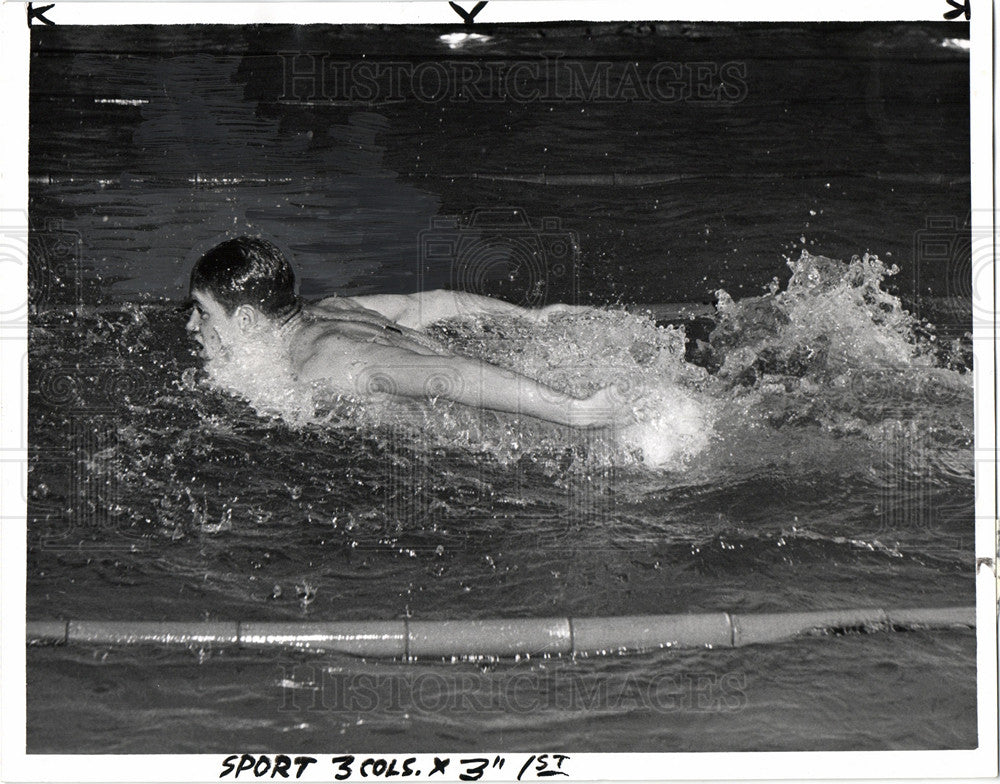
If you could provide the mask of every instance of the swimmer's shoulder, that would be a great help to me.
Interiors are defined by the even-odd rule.
[[[321,321],[303,327],[296,336],[291,345],[291,361],[293,369],[300,381],[312,381],[320,379],[346,379],[353,365],[358,364],[361,348],[357,340],[343,334],[331,325]]]

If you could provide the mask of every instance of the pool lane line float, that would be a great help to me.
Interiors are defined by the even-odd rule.
[[[509,657],[525,655],[593,654],[635,652],[660,648],[730,648],[787,641],[803,635],[850,630],[876,631],[976,627],[975,607],[888,609],[875,608],[800,612],[735,614],[724,612],[669,615],[644,615],[609,617],[421,621],[417,620],[304,622],[264,621],[29,621],[26,626],[27,644],[74,644],[116,646],[151,645],[215,646],[261,649],[294,649],[372,657]]]

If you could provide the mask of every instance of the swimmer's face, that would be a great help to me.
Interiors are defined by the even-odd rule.
[[[229,349],[237,343],[241,335],[239,313],[227,314],[225,309],[211,294],[198,290],[193,290],[192,295],[194,307],[186,326],[200,346],[206,359],[213,359],[225,355]]]

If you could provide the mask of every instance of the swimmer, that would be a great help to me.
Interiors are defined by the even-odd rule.
[[[287,353],[291,371],[299,381],[320,383],[337,394],[357,395],[376,386],[373,391],[418,399],[443,397],[465,405],[530,416],[558,424],[590,429],[632,422],[632,415],[615,400],[612,387],[605,387],[586,399],[576,398],[484,361],[456,355],[421,330],[444,318],[475,313],[512,315],[538,322],[555,313],[589,309],[584,307],[558,304],[538,309],[528,309],[479,295],[438,290],[407,295],[332,297],[307,305],[296,295],[293,269],[278,248],[268,241],[242,236],[218,245],[196,261],[189,280],[193,311],[187,326],[208,360],[226,356],[232,348],[268,336],[280,339]],[[443,372],[458,383],[437,384]]]

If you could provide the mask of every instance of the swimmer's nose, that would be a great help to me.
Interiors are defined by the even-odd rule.
[[[186,327],[187,330],[193,332],[198,332],[198,315],[196,311],[192,311],[192,312],[187,322]]]

